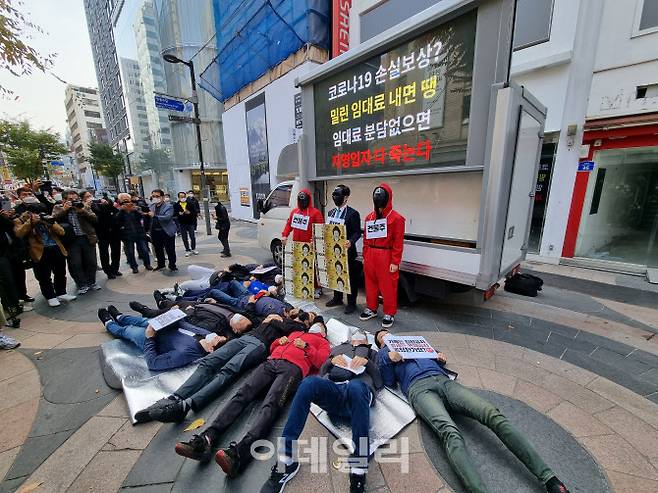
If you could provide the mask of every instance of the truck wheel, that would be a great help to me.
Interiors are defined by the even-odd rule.
[[[282,268],[283,258],[283,245],[281,241],[277,239],[272,241],[271,246],[271,251],[273,260],[278,267]]]

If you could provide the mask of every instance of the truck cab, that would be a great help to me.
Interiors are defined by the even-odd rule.
[[[283,254],[281,235],[287,220],[291,212],[296,205],[296,199],[299,188],[299,180],[292,180],[279,183],[269,194],[265,200],[259,200],[257,206],[260,216],[257,225],[257,235],[260,248],[268,250],[272,253],[273,260],[280,266],[282,262]]]

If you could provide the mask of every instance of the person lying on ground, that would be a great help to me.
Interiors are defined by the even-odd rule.
[[[385,386],[393,388],[399,384],[414,410],[433,430],[441,442],[449,462],[467,490],[473,493],[483,493],[490,491],[480,476],[466,447],[461,433],[451,416],[458,413],[467,416],[478,421],[493,431],[509,449],[546,488],[548,493],[568,493],[567,489],[548,466],[530,443],[494,405],[450,378],[444,369],[446,361],[445,355],[439,352],[436,359],[416,359],[404,360],[400,353],[390,351],[385,345],[384,339],[390,332],[383,328],[375,334],[376,344],[380,349],[377,360]]]
[[[286,310],[291,306],[285,302],[270,296],[267,291],[261,291],[255,295],[250,292],[248,288],[244,287],[241,282],[232,280],[226,290],[213,289],[208,293],[208,297],[216,299],[220,303],[237,308],[238,310],[262,316],[274,313],[283,316]]]
[[[229,477],[235,477],[251,459],[250,448],[255,441],[266,438],[279,414],[294,394],[300,382],[310,373],[316,373],[330,354],[330,347],[326,337],[326,327],[322,318],[318,316],[308,331],[297,331],[276,340],[271,345],[269,358],[254,369],[237,391],[218,413],[216,419],[202,433],[195,435],[187,442],[178,442],[175,447],[176,454],[206,463],[210,459],[220,437],[246,409],[249,404],[255,400],[267,390],[259,411],[249,430],[239,442],[231,442],[230,446],[217,452],[215,460]]]
[[[228,338],[181,320],[156,332],[149,324],[149,319],[142,317],[136,317],[122,314],[116,307],[111,305],[106,308],[98,309],[98,317],[110,333],[117,337],[131,342],[143,351],[148,368],[153,371],[167,370],[185,366],[213,352],[227,343]]]
[[[182,302],[163,301],[158,309],[153,309],[135,301],[129,303],[130,308],[148,318],[154,318],[174,308],[179,308],[187,314],[186,318],[180,322],[182,327],[187,328],[183,325],[189,324],[202,328],[231,340],[250,329],[255,325],[251,319],[245,315],[238,312],[233,308],[218,304],[214,299],[210,298],[199,302],[181,301]]]
[[[158,401],[151,406],[135,414],[136,422],[155,421],[181,423],[190,410],[197,412],[217,397],[234,378],[265,361],[268,355],[268,350],[274,341],[293,332],[306,330],[314,320],[315,313],[299,313],[295,319],[285,318],[275,314],[269,315],[259,326],[228,342],[219,349],[201,360],[195,372],[171,395]]]
[[[376,391],[383,387],[382,379],[376,363],[376,351],[368,344],[366,334],[356,330],[349,341],[335,347],[321,368],[319,376],[309,376],[302,381],[292,402],[289,416],[282,435],[285,449],[280,451],[277,463],[272,469],[271,476],[261,489],[261,493],[280,493],[299,470],[299,462],[293,449],[293,443],[297,441],[303,430],[312,403],[316,404],[330,415],[351,420],[353,452],[348,463],[350,467],[350,491],[358,493],[364,492],[369,453],[369,427],[370,407],[374,403]]]

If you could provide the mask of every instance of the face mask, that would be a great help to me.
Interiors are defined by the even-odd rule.
[[[53,197],[54,200],[59,202],[60,201],[62,200],[62,194],[60,193],[56,193]]]
[[[381,187],[377,187],[373,193],[373,204],[376,209],[380,209],[384,208],[387,204],[389,199],[388,197],[388,193],[385,189]]]
[[[324,332],[324,327],[323,325],[319,323],[315,323],[309,328],[308,333],[313,334],[323,334]]]
[[[41,202],[36,198],[37,197],[32,196],[28,196],[23,199],[23,203],[28,204],[37,204]]]
[[[186,199],[184,196],[183,198],[179,198],[179,201],[183,203],[187,202],[186,201]]]
[[[165,202],[169,202],[170,200],[170,198],[169,197],[165,197],[164,200]]]
[[[359,341],[359,342],[363,343],[367,343],[367,339],[365,335],[361,332],[356,332],[352,335],[351,339],[352,343]]]
[[[215,337],[217,337],[217,334],[215,333],[210,333],[205,336],[205,340],[210,343],[212,342]]]
[[[192,198],[195,196],[192,194],[188,194],[187,196],[188,198]]]
[[[299,208],[304,209],[308,208],[310,204],[310,197],[304,192],[302,192],[298,194],[298,204]]]
[[[164,200],[160,197],[153,197],[152,200],[155,204],[159,204],[163,202],[161,201]]]

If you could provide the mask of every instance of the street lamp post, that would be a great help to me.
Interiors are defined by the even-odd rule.
[[[163,59],[169,63],[181,63],[187,66],[190,71],[192,94],[192,99],[194,111],[194,119],[196,130],[198,153],[200,164],[200,175],[205,222],[207,235],[212,235],[210,216],[209,199],[209,192],[206,179],[202,147],[198,101],[195,76],[194,65],[192,60],[186,62],[171,54],[164,54]]]

